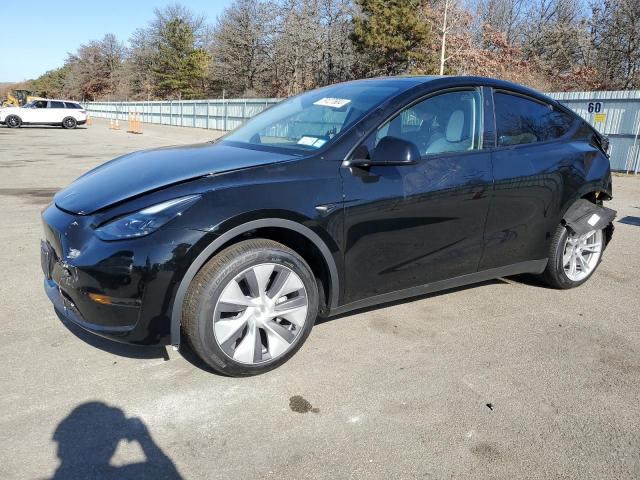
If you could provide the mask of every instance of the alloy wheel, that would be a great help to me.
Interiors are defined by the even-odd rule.
[[[603,237],[602,230],[595,230],[586,234],[580,235],[570,232],[568,233],[564,248],[563,257],[563,268],[566,275],[569,279],[576,282],[584,279],[591,274],[596,267],[601,256],[603,244]]]
[[[284,265],[272,263],[264,263],[250,267],[236,276],[226,285],[217,301],[214,312],[214,336],[218,345],[227,356],[237,362],[245,364],[258,364],[274,360],[289,351],[302,331],[307,318],[308,302],[306,290],[300,277],[292,270]]]

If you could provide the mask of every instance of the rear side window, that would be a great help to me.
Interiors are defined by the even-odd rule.
[[[50,105],[49,108],[65,108],[64,103],[59,101],[50,101]]]
[[[82,109],[82,107],[78,104],[69,102],[65,102],[65,104],[66,108],[71,109]]]
[[[561,111],[555,109],[550,105],[531,100],[520,96],[499,92],[495,92],[494,97],[498,146],[504,146],[526,144],[551,140],[562,137],[570,128],[574,121],[572,116]]]

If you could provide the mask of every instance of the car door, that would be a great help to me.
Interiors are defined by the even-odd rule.
[[[560,220],[560,207],[580,182],[583,142],[573,142],[571,133],[580,126],[575,117],[541,100],[506,90],[493,90],[493,100],[495,108],[496,147],[492,153],[493,176],[495,181],[486,229],[486,246],[480,265],[481,270],[545,259],[548,255],[549,242]]]
[[[24,106],[14,111],[21,119],[24,124],[27,124],[33,121],[32,119],[34,115],[32,114],[35,109],[35,105],[29,103],[24,105]]]
[[[67,114],[64,103],[60,101],[49,101],[46,114],[47,118],[46,123],[61,123],[63,119]]]
[[[44,112],[46,111],[47,104],[47,100],[36,100],[26,105],[25,104],[25,108],[20,109],[20,117],[24,123],[36,123],[40,122]]]
[[[361,145],[355,149],[353,156],[369,155],[383,137],[392,136],[413,142],[419,148],[421,159],[414,165],[357,167],[344,165],[341,169],[345,204],[345,302],[349,303],[370,297],[475,272],[482,253],[483,233],[489,202],[487,192],[492,183],[489,152],[482,148],[484,105],[482,88],[467,88],[433,94],[408,106],[370,133]]]

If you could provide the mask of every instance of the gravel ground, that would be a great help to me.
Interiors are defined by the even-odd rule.
[[[58,320],[43,291],[39,259],[40,213],[54,192],[90,168],[120,154],[154,146],[211,140],[216,132],[145,125],[143,136],[111,131],[98,120],[93,126],[72,131],[49,128],[0,129],[0,240],[4,246],[2,256],[0,354],[4,359],[0,377],[0,479],[59,478],[292,478],[397,478],[638,478],[640,474],[640,255],[640,178],[615,177],[612,207],[618,210],[615,236],[596,275],[582,287],[571,291],[552,291],[526,276],[498,280],[355,313],[318,324],[300,352],[284,366],[265,375],[246,379],[225,378],[204,371],[189,353],[120,346],[66,327]]]

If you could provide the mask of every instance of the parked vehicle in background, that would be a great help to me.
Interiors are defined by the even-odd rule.
[[[535,91],[509,82],[476,77],[391,77],[348,82],[307,92],[273,106],[215,143],[167,148],[127,154],[87,173],[58,193],[43,214],[44,232],[41,253],[45,291],[62,316],[92,332],[116,340],[140,344],[179,344],[184,337],[211,368],[229,375],[252,375],[276,368],[293,355],[308,336],[318,315],[329,316],[368,306],[499,277],[525,273],[537,274],[552,287],[564,289],[580,286],[593,274],[611,237],[615,213],[602,205],[613,195],[606,139],[566,107]]]
[[[6,125],[10,128],[17,128],[23,125],[44,125],[61,126],[66,129],[72,129],[87,122],[87,114],[84,108],[76,102],[65,100],[43,99],[38,99],[30,102],[21,107],[4,107],[0,109],[0,124]]]

